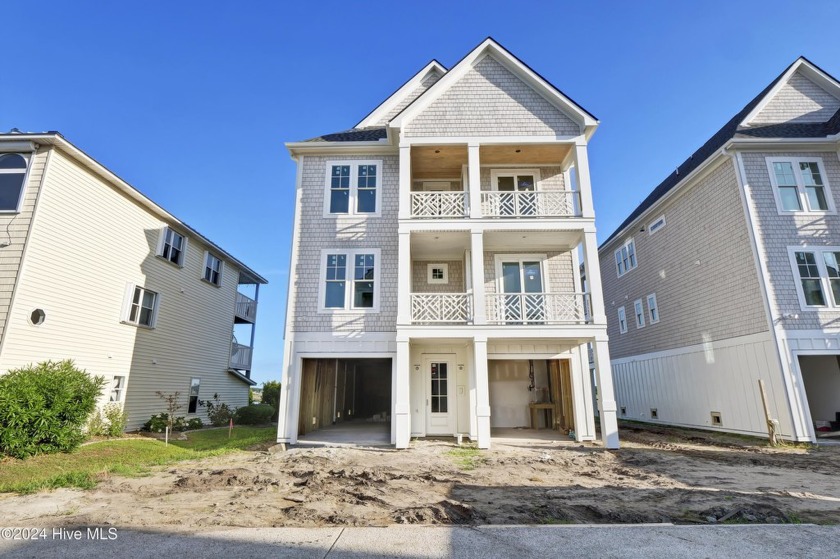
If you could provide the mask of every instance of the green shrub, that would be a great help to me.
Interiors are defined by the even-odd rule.
[[[143,425],[143,430],[152,432],[161,433],[165,432],[166,427],[170,425],[169,414],[165,412],[159,413],[161,414],[154,415]],[[188,423],[184,417],[176,417],[171,423],[171,431],[184,431],[188,429]]]
[[[74,450],[85,439],[84,427],[105,384],[104,377],[92,377],[82,370],[76,368],[71,360],[57,362],[49,361],[11,371],[0,378],[0,452],[18,458],[24,458],[35,454]]]
[[[266,404],[258,404],[240,408],[237,410],[235,420],[237,424],[246,425],[257,425],[270,423],[275,413],[274,407]]]
[[[192,418],[187,421],[187,428],[190,430],[194,430],[203,428],[203,423],[201,419],[196,417],[197,418]]]
[[[270,405],[276,410],[272,418],[276,421],[278,417],[279,407],[279,401],[281,389],[281,383],[278,381],[268,381],[263,384],[262,398],[261,403]]]
[[[104,407],[103,412],[104,417],[107,424],[106,431],[107,436],[114,437],[121,437],[124,433],[128,419],[128,415],[118,403],[109,403]]]
[[[88,437],[106,436],[108,428],[106,421],[99,409],[95,409],[89,417],[85,427],[85,431]]]
[[[235,407],[231,407],[226,404],[221,402],[218,393],[215,393],[212,400],[203,401],[199,402],[202,406],[206,407],[208,418],[213,426],[223,426],[228,425],[231,418],[233,418],[237,410]]]

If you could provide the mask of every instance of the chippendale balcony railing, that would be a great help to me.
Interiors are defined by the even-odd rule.
[[[472,295],[460,293],[453,294],[441,293],[412,293],[411,298],[411,316],[413,324],[464,324],[472,320]]]
[[[458,191],[453,192],[411,192],[411,217],[418,218],[458,218],[467,216],[467,196],[466,192]]]
[[[481,209],[483,217],[579,217],[579,193],[575,191],[485,191],[481,193]]]
[[[538,325],[571,324],[584,324],[590,322],[589,299],[589,293],[505,293],[503,294],[490,294],[486,295],[487,309],[487,323],[492,324],[515,325],[531,324]]]

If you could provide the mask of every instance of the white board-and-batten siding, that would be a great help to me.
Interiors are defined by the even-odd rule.
[[[71,359],[92,375],[104,375],[109,382],[116,374],[128,377],[125,398],[129,429],[140,427],[152,414],[162,412],[165,406],[155,392],[180,392],[181,414],[186,415],[190,378],[201,378],[200,398],[206,399],[218,392],[225,402],[237,406],[247,404],[248,387],[227,373],[239,270],[225,262],[220,288],[202,281],[205,248],[199,240],[190,237],[183,269],[156,256],[159,236],[166,223],[60,151],[53,149],[11,312],[0,360],[0,372],[45,360]],[[160,294],[158,315],[153,329],[123,324],[128,284],[137,284]],[[29,322],[30,312],[37,308],[45,309],[46,321],[36,327]]]

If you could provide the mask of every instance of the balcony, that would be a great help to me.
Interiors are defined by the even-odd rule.
[[[253,349],[249,346],[243,345],[233,341],[231,347],[230,368],[240,370],[244,370],[248,371],[251,370],[251,366]]]
[[[555,191],[482,191],[481,196],[481,212],[483,217],[502,218],[556,218],[577,217],[581,215],[579,210],[580,206],[579,192],[567,190],[557,190]]]
[[[466,324],[472,320],[472,295],[464,293],[411,293],[411,318],[412,324]]]
[[[430,192],[411,192],[411,217],[416,218],[444,219],[449,218],[460,218],[468,216],[467,193],[462,191],[434,191]]]
[[[236,294],[235,309],[235,323],[248,323],[253,324],[256,320],[257,302],[244,294],[237,292]]]
[[[501,325],[550,325],[585,324],[591,321],[589,293],[503,293],[501,294],[487,294],[486,300],[487,323]]]

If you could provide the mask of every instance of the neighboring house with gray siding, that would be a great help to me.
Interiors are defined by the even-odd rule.
[[[286,326],[278,443],[329,439],[330,434],[369,443],[371,432],[399,448],[408,447],[411,437],[450,435],[470,438],[487,449],[493,436],[514,428],[551,427],[557,435],[581,441],[596,440],[591,373],[597,378],[602,438],[607,447],[616,448],[618,443],[597,252],[587,150],[598,120],[489,38],[449,70],[433,60],[350,130],[286,144],[297,165],[296,204]],[[581,257],[596,272],[590,275],[591,290],[583,292],[577,272]],[[586,344],[594,345],[595,367],[590,374]]]
[[[0,228],[9,234],[0,241],[0,373],[42,361],[71,359],[90,374],[105,377],[107,384],[100,403],[120,403],[128,415],[128,429],[137,429],[154,414],[165,411],[165,405],[155,392],[180,393],[181,415],[208,419],[198,401],[212,399],[215,394],[232,406],[246,405],[251,381],[250,374],[259,285],[267,280],[143,195],[57,133],[12,133],[0,134]]]
[[[758,380],[764,380],[771,416],[786,439],[813,442],[822,429],[840,430],[840,267],[840,160],[840,83],[805,58],[799,58],[706,143],[662,182],[599,248],[619,417],[760,435],[768,432]]]

